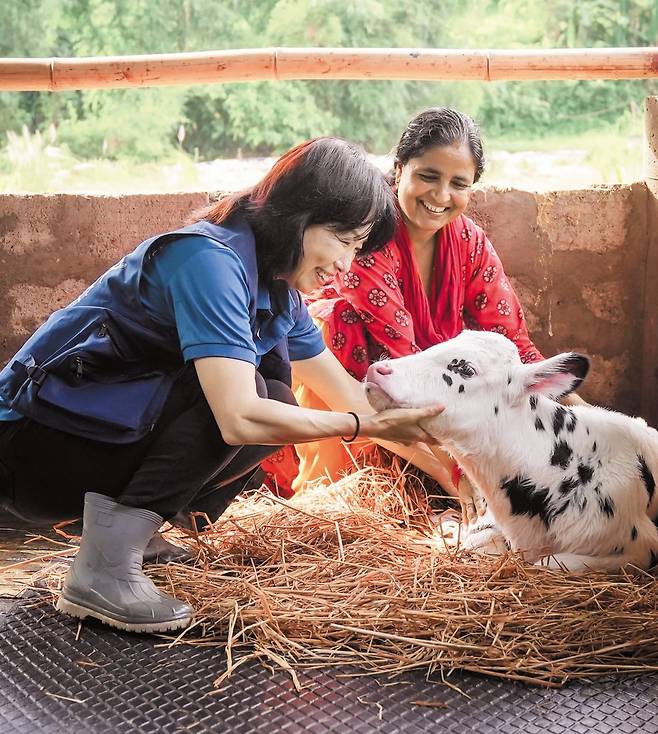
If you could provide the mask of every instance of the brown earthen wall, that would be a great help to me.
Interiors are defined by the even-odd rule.
[[[483,190],[474,196],[469,213],[487,232],[502,261],[523,304],[532,337],[546,357],[562,351],[581,351],[592,358],[592,370],[580,393],[587,399],[629,413],[649,416],[650,406],[642,406],[640,386],[643,357],[643,326],[648,240],[647,207],[648,192],[644,182],[630,185],[601,186],[590,189],[537,194],[512,190]],[[658,285],[657,272],[652,281]]]
[[[0,362],[4,363],[51,312],[67,304],[111,265],[149,236],[180,226],[189,212],[207,203],[207,194],[181,194],[176,195],[105,197],[72,195],[32,196],[0,195]]]
[[[658,96],[650,96],[645,99],[645,178],[647,189],[647,213],[648,247],[645,287],[645,308],[643,324],[644,342],[641,391],[642,413],[653,417],[652,424],[658,427],[658,208]]]
[[[475,193],[468,213],[485,229],[500,256],[521,299],[534,341],[546,356],[571,349],[587,353],[592,359],[592,372],[582,393],[585,398],[633,414],[641,414],[655,422],[651,406],[642,405],[640,375],[643,363],[643,325],[645,285],[648,250],[648,190],[643,183],[626,186],[599,187],[587,190],[540,194],[511,190],[484,189]],[[68,303],[110,265],[148,236],[180,225],[190,211],[208,202],[207,194],[108,197],[59,195],[53,196],[0,196],[0,362],[4,363],[50,312]]]

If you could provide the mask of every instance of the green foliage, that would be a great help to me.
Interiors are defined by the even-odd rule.
[[[532,133],[537,136],[547,132],[558,130],[565,134],[594,129],[608,128],[610,124],[628,115],[639,116],[645,95],[651,92],[653,86],[642,81],[600,81],[523,82],[494,83],[485,90],[485,99],[479,111],[485,128],[491,135],[501,135],[513,132],[527,136]]]
[[[276,154],[305,138],[324,133],[351,138],[380,153],[390,150],[411,115],[429,105],[453,105],[475,116],[489,136],[514,135],[537,138],[551,132],[575,133],[587,129],[609,129],[618,119],[637,116],[645,94],[658,92],[658,84],[655,80],[614,82],[448,83],[381,81],[302,81],[250,83],[120,91],[86,91],[52,94],[42,93],[0,94],[0,135],[26,127],[33,133],[57,130],[57,140],[77,156],[161,160],[182,150],[199,159],[236,153]],[[0,38],[0,56],[91,56],[278,46],[484,48],[521,48],[655,45],[658,41],[658,3],[654,0],[417,0],[413,3],[383,0],[164,0],[14,0],[3,8],[3,32]]]
[[[321,110],[316,106],[308,83],[292,81],[276,84],[266,83],[219,85],[208,89],[198,88],[187,95],[183,110],[185,122],[185,149],[204,159],[247,151],[252,153],[267,154],[273,150],[282,151],[310,137],[335,133],[337,122],[331,112]]]
[[[87,158],[107,157],[112,160],[120,157],[143,161],[163,159],[175,153],[176,134],[181,116],[181,109],[184,90],[155,89],[126,90],[107,92],[88,92],[79,108],[71,110],[58,127],[58,140],[69,147],[76,155]]]
[[[67,150],[54,147],[48,137],[52,137],[53,131],[46,135],[37,132],[32,135],[24,125],[20,133],[7,132],[7,144],[0,161],[0,170],[8,171],[3,189],[14,192],[23,192],[40,191],[54,189],[61,182],[62,172],[71,167],[74,162]]]

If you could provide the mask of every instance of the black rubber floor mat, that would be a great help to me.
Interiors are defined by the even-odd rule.
[[[117,633],[98,625],[85,624],[76,642],[77,623],[58,614],[49,606],[31,607],[23,601],[0,616],[0,734],[137,732],[146,734],[220,732],[246,734],[269,734],[307,732],[314,734],[367,734],[374,732],[417,734],[428,732],[531,734],[566,734],[658,732],[658,675],[608,678],[590,683],[577,683],[560,690],[548,690],[475,676],[453,678],[468,698],[442,685],[429,683],[420,675],[408,676],[393,685],[367,677],[344,678],[331,671],[301,672],[304,691],[297,693],[286,673],[273,673],[254,661],[239,668],[218,694],[212,683],[225,669],[224,653],[216,648],[197,646],[154,647],[159,641],[151,637]],[[414,701],[445,704],[446,708],[419,706]]]

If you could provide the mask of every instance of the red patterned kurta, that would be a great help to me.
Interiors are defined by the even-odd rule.
[[[328,345],[346,369],[359,380],[363,379],[370,363],[382,359],[407,355],[455,336],[465,328],[498,332],[510,338],[516,345],[523,363],[544,359],[529,337],[521,305],[503,269],[502,263],[482,229],[462,214],[440,231],[432,279],[432,291],[429,298],[420,293],[420,275],[403,271],[414,262],[406,230],[402,231],[379,252],[356,258],[350,271],[337,277],[334,285],[323,289],[309,303],[309,310],[314,317],[325,322],[329,341]],[[273,487],[275,477],[279,493],[289,494],[291,483],[297,472],[298,461],[293,447],[286,447],[262,464],[268,475],[268,483]]]

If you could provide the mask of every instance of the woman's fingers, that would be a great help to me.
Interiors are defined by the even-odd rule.
[[[445,410],[445,406],[441,405],[432,406],[421,408],[412,408],[392,409],[401,412],[405,411],[409,413],[410,417],[414,417],[418,420],[434,417],[440,414]]]
[[[429,445],[440,445],[440,440],[436,437],[426,431],[425,432],[425,439],[423,439],[423,442]]]
[[[464,498],[460,497],[459,499],[461,508],[462,518],[462,523],[466,529],[477,520],[477,513],[472,498]]]
[[[470,482],[463,476],[458,488],[460,504],[462,508],[462,516],[464,524],[467,527],[476,522],[478,517],[476,492]]]
[[[362,419],[362,432],[375,438],[383,438],[396,441],[406,445],[413,443],[422,442],[429,444],[435,444],[439,441],[429,433],[419,423],[439,415],[445,408],[440,405],[421,408],[399,408],[389,409]]]

